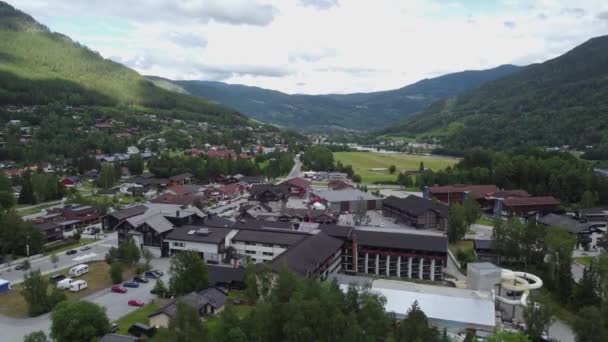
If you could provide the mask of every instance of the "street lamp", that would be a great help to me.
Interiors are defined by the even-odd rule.
[[[30,250],[29,243],[29,235],[26,235],[26,255],[29,259],[29,248]]]

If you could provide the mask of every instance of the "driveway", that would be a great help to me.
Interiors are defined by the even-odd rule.
[[[81,299],[93,302],[106,308],[106,312],[110,321],[114,321],[127,314],[137,309],[137,307],[132,307],[127,304],[128,300],[132,299],[143,300],[146,304],[157,297],[149,292],[154,287],[155,281],[151,280],[148,284],[140,284],[139,288],[129,288],[126,294],[112,293],[108,288]],[[2,336],[0,340],[4,342],[19,342],[23,341],[23,337],[29,333],[41,330],[49,335],[51,326],[50,313],[32,318],[18,319],[0,316],[0,331],[2,331]],[[161,258],[152,260],[153,267],[164,272],[163,280],[168,286],[169,278],[168,272],[170,263],[169,258]]]

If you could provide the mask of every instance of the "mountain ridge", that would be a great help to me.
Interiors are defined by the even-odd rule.
[[[289,94],[259,87],[211,81],[175,81],[153,76],[145,76],[158,85],[174,91],[186,92],[192,95],[204,97],[230,106],[261,121],[297,129],[314,131],[319,129],[326,130],[330,128],[367,131],[382,128],[398,122],[407,116],[423,110],[436,100],[457,95],[491,80],[515,73],[522,68],[514,65],[503,65],[495,68],[483,70],[468,70],[425,79],[397,89],[366,93],[310,95],[304,94]]]

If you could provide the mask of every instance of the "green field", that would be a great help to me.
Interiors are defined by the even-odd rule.
[[[355,172],[361,176],[364,183],[372,183],[382,181],[396,181],[398,172],[409,170],[418,170],[421,161],[425,167],[435,171],[443,169],[458,162],[456,158],[432,156],[426,156],[402,154],[389,154],[370,152],[334,152],[334,159],[341,162],[345,165],[352,165]],[[398,170],[394,175],[387,172],[382,172],[370,171],[371,168],[389,168],[390,165],[395,165]]]

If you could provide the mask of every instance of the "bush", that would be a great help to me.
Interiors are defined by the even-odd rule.
[[[151,293],[156,295],[160,297],[161,298],[168,298],[169,296],[169,291],[166,286],[162,280],[163,279],[158,279],[156,282],[154,287],[151,291]]]
[[[122,265],[118,262],[114,262],[111,264],[110,273],[111,279],[113,284],[118,284],[122,282],[123,280],[123,269]]]
[[[459,248],[456,254],[456,257],[460,263],[463,270],[467,270],[467,265],[468,263],[477,261],[477,259],[473,251],[471,250],[467,251]]]
[[[352,181],[356,183],[361,183],[362,179],[360,175],[356,174],[355,173],[352,177]]]

